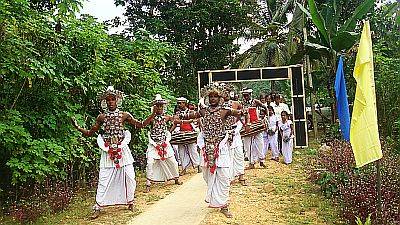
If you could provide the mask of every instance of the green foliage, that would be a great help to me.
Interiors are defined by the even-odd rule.
[[[161,40],[166,40],[181,48],[187,53],[187,58],[179,63],[169,67],[175,72],[165,78],[174,93],[192,98],[196,97],[196,88],[187,88],[197,86],[197,71],[209,69],[221,69],[226,65],[232,63],[233,57],[239,48],[238,44],[234,44],[234,40],[243,35],[245,30],[251,26],[252,22],[251,15],[257,12],[256,5],[253,1],[223,0],[173,1],[171,0],[139,1],[115,0],[115,4],[127,7],[125,15],[128,19],[130,31],[140,29],[144,29]]]
[[[11,182],[17,184],[43,181],[50,178],[75,180],[84,177],[97,168],[98,152],[92,138],[82,138],[79,132],[75,131],[70,123],[70,117],[75,116],[83,126],[90,127],[99,113],[99,105],[96,99],[97,93],[110,84],[125,92],[127,97],[122,109],[129,112],[139,119],[144,119],[150,112],[149,103],[158,92],[168,99],[173,99],[172,93],[164,82],[163,76],[168,77],[171,72],[167,69],[172,65],[178,63],[184,52],[168,43],[154,40],[145,32],[135,32],[134,38],[107,34],[105,26],[97,22],[93,17],[87,16],[78,19],[70,15],[81,2],[73,0],[63,1],[49,1],[50,6],[24,0],[18,1],[7,1],[0,5],[0,85],[0,137],[0,147],[2,151],[0,166],[5,175],[1,177],[1,189],[8,188]],[[136,157],[143,158],[147,142],[145,132],[133,130],[132,150]],[[52,14],[55,10],[59,14]]]
[[[384,5],[375,11],[371,18],[371,28],[374,32],[373,38],[374,68],[376,93],[377,109],[379,123],[379,127],[382,137],[389,137],[394,140],[399,140],[400,132],[400,128],[399,124],[400,118],[400,100],[398,97],[398,91],[400,87],[400,52],[398,47],[400,44],[400,24],[396,23],[395,9],[400,7],[400,2],[396,2]],[[399,149],[400,145],[398,141],[394,145]]]
[[[363,224],[362,220],[358,217],[355,218],[357,218],[356,220],[356,224],[359,225],[370,225],[372,224],[371,219],[371,215],[370,213]]]
[[[329,172],[324,172],[321,176],[317,181],[316,183],[321,186],[321,189],[323,193],[326,197],[330,198],[338,192],[338,188],[336,182],[335,184],[336,180],[335,175]]]
[[[256,24],[253,29],[255,30],[251,37],[260,40],[259,42],[242,54],[238,55],[235,59],[235,66],[242,68],[256,67],[279,66],[299,63],[299,60],[293,60],[298,47],[299,33],[301,37],[303,23],[303,19],[298,16],[302,14],[296,9],[294,9],[295,1],[291,0],[281,5],[282,1],[270,1],[260,2],[265,9],[260,12],[265,11],[264,19],[256,20]],[[294,19],[288,24],[286,14],[294,14]],[[285,31],[289,28],[289,32]]]
[[[361,24],[360,20],[367,17],[373,10],[374,0],[362,1],[320,1],[308,0],[308,9],[297,3],[298,6],[306,16],[310,17],[310,24],[307,24],[308,36],[308,41],[304,43],[305,51],[310,57],[314,72],[313,75],[313,86],[317,88],[312,91],[318,95],[318,92],[326,92],[329,99],[324,102],[329,102],[332,110],[331,122],[335,123],[336,99],[334,95],[334,82],[336,70],[336,63],[338,59],[338,55],[348,51],[350,54],[353,47],[359,38],[358,27],[355,26]]]

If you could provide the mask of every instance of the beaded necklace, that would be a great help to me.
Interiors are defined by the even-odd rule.
[[[121,143],[124,138],[124,130],[122,120],[123,113],[117,109],[114,111],[109,111],[105,112],[105,117],[103,125],[104,129],[103,139],[104,139],[106,147],[109,147],[108,153],[110,158],[115,164],[116,168],[120,168],[120,159],[122,159],[122,154]]]
[[[152,127],[150,132],[150,136],[154,142],[158,143],[156,144],[162,143],[166,141],[166,137],[167,125],[165,120],[164,115],[156,115],[154,118]]]

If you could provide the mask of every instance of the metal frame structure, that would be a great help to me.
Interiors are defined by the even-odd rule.
[[[200,97],[200,89],[208,84],[216,82],[222,83],[234,82],[255,81],[290,80],[291,84],[291,96],[293,107],[293,120],[295,136],[294,144],[295,148],[301,148],[308,147],[308,137],[306,113],[303,65],[299,64],[297,65],[293,65],[278,67],[268,67],[260,68],[240,69],[214,70],[198,71],[198,92]]]

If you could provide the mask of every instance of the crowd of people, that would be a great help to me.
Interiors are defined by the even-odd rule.
[[[102,208],[106,206],[119,205],[127,205],[129,209],[134,210],[134,195],[136,187],[135,174],[133,164],[134,160],[128,145],[131,139],[131,134],[124,126],[127,122],[137,130],[151,125],[148,135],[149,140],[146,155],[147,160],[146,173],[146,191],[150,192],[151,183],[173,180],[176,185],[183,184],[178,178],[192,168],[196,169],[198,173],[202,173],[207,186],[205,201],[213,208],[218,208],[228,218],[233,217],[228,208],[230,184],[237,181],[244,186],[248,186],[245,179],[245,160],[249,161],[247,169],[255,169],[257,162],[262,167],[266,167],[265,159],[271,149],[271,160],[279,162],[279,158],[282,153],[284,163],[289,165],[292,161],[292,155],[294,131],[289,108],[282,100],[282,96],[277,94],[261,95],[259,100],[253,98],[251,89],[246,88],[241,91],[242,101],[235,99],[237,94],[232,86],[225,84],[212,84],[202,88],[202,97],[198,104],[192,104],[184,97],[179,97],[173,115],[167,115],[165,109],[168,102],[157,94],[152,104],[152,113],[143,121],[136,120],[130,113],[119,110],[124,94],[110,86],[100,94],[100,99],[104,112],[98,116],[94,125],[88,130],[80,127],[73,118],[73,124],[84,136],[92,136],[102,128],[102,132],[97,136],[97,142],[101,153],[99,177],[96,199],[91,218],[97,218]],[[181,142],[175,140],[177,136],[181,137]]]

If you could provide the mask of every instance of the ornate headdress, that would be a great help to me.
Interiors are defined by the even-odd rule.
[[[233,85],[228,83],[221,83],[220,86],[222,86],[223,90],[223,93],[228,96],[230,96],[230,93],[235,91],[235,89]]]
[[[116,90],[115,90],[113,86],[108,86],[107,88],[98,94],[98,97],[100,101],[101,105],[101,107],[105,110],[107,109],[107,105],[106,100],[107,96],[113,96],[115,97],[117,102],[117,106],[120,107],[124,98],[124,94],[122,91]]]
[[[219,96],[222,97],[222,93],[224,92],[224,86],[217,83],[213,83],[208,85],[207,85],[202,88],[200,92],[202,98],[204,98],[204,103],[205,105],[209,105],[209,96],[211,93],[215,93]],[[221,101],[220,104],[221,104],[223,100],[221,97]]]
[[[167,100],[163,99],[160,94],[156,94],[155,98],[152,102],[152,105],[161,104],[167,104]]]
[[[221,96],[224,90],[224,86],[217,83],[213,83],[208,85],[207,85],[202,88],[201,87],[200,95],[201,93],[201,97],[205,98],[209,96],[212,93],[216,93],[220,96]]]
[[[184,97],[180,97],[175,100],[178,102],[183,102],[188,103],[188,99]]]
[[[248,88],[243,88],[241,92],[243,94],[250,94],[254,91],[252,89]]]

